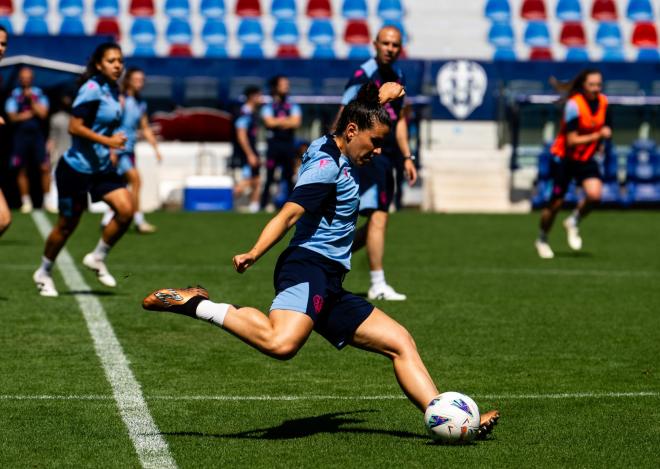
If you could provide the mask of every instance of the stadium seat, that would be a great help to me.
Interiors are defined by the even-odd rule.
[[[644,183],[630,182],[626,184],[626,195],[625,200],[626,204],[646,204],[644,203],[656,204],[660,203],[660,183]]]
[[[401,32],[402,36],[402,43],[405,45],[407,42],[408,38],[407,31],[403,24],[400,20],[392,19],[387,19],[383,21],[382,27],[388,26],[392,26],[396,28]]]
[[[271,9],[271,15],[279,20],[293,20],[297,17],[297,12],[295,0],[272,0]]]
[[[596,34],[595,42],[602,47],[615,48],[619,48],[623,46],[622,34],[618,23],[614,22],[601,22],[598,27]]]
[[[156,55],[153,43],[140,43],[135,46],[133,52],[133,56],[142,57],[152,57]]]
[[[660,53],[657,48],[641,48],[638,50],[637,61],[642,62],[656,62],[660,61]]]
[[[13,26],[11,22],[11,18],[7,16],[0,16],[0,25],[4,27],[8,32],[9,34],[13,34]]]
[[[152,17],[155,13],[155,9],[154,5],[153,0],[131,0],[129,8],[129,12],[132,16],[139,17]]]
[[[11,0],[0,0],[0,17],[3,17],[10,16],[14,11],[13,1]]]
[[[29,16],[24,27],[23,34],[40,35],[49,35],[48,25],[45,18],[43,17]]]
[[[84,26],[80,17],[78,16],[64,16],[59,30],[59,35],[84,35],[85,31]]]
[[[601,60],[603,61],[616,62],[625,61],[625,55],[623,49],[620,47],[605,47],[603,50],[603,54]]]
[[[485,9],[485,16],[492,21],[499,22],[507,22],[511,20],[511,10],[510,5],[508,0],[488,0]]]
[[[533,47],[531,50],[529,59],[533,61],[549,61],[553,60],[552,52],[549,48],[543,47]]]
[[[170,44],[181,45],[189,45],[192,40],[192,30],[190,25],[186,19],[180,18],[172,18],[167,27],[165,37]]]
[[[325,44],[320,44],[316,46],[312,55],[312,58],[317,59],[335,59],[336,55],[331,43],[324,45]]]
[[[530,21],[534,21],[545,20],[547,17],[546,7],[543,0],[523,0],[521,8],[521,17],[525,19]]]
[[[560,44],[571,47],[582,46],[586,46],[587,43],[586,34],[582,23],[576,22],[567,22],[563,24],[560,34]]]
[[[368,16],[368,12],[367,5],[365,0],[344,0],[342,7],[342,15],[345,19],[350,20],[366,20]]]
[[[117,19],[113,17],[114,18],[99,18],[96,26],[95,33],[97,35],[109,35],[114,37],[116,41],[119,41],[121,37],[120,27]]]
[[[228,54],[226,46],[217,44],[208,44],[205,54],[205,57],[210,58],[227,58]]]
[[[657,182],[660,178],[660,156],[658,153],[657,148],[654,142],[650,140],[638,140],[633,143],[630,151],[627,156],[627,160],[626,177],[628,181],[643,182]]]
[[[348,56],[349,59],[367,59],[371,57],[371,50],[368,46],[362,45],[355,45],[350,48]]]
[[[309,0],[306,10],[306,15],[310,18],[332,18],[332,8],[330,0]]]
[[[632,44],[638,47],[658,47],[658,34],[654,23],[650,22],[642,22],[635,25],[632,35]]]
[[[614,146],[611,139],[605,141],[604,145],[604,150],[601,157],[597,157],[597,161],[599,165],[604,181],[614,181],[618,182],[619,177],[618,172],[618,155],[616,154]]]
[[[556,16],[559,20],[564,21],[581,21],[582,17],[581,5],[579,0],[559,0],[557,4],[556,11]]]
[[[310,42],[317,46],[328,46],[332,45],[335,39],[335,33],[331,21],[324,19],[316,19],[311,22],[308,34],[308,38]]]
[[[236,15],[244,18],[251,17],[261,17],[261,6],[259,0],[237,0],[235,11]]]
[[[640,85],[638,81],[634,80],[607,80],[604,84],[603,88],[606,95],[636,96],[640,94]]]
[[[594,20],[601,21],[616,21],[618,18],[617,6],[614,0],[594,0],[592,7],[591,16]]]
[[[171,18],[180,18],[185,19],[190,16],[190,5],[188,0],[166,0],[164,9],[167,16]]]
[[[118,0],[95,0],[94,5],[94,14],[98,17],[115,17],[119,15],[119,7]]]
[[[513,27],[508,23],[493,22],[488,35],[488,42],[498,48],[512,48],[515,42]]]
[[[377,8],[377,13],[380,18],[386,20],[401,20],[405,14],[404,9],[401,3],[401,0],[379,0]]]
[[[207,18],[222,18],[225,13],[225,5],[224,0],[201,0],[200,11],[203,16]]]
[[[42,17],[48,13],[48,5],[46,0],[24,0],[22,8],[24,14],[30,17]]]
[[[130,32],[131,40],[137,45],[152,45],[156,40],[157,35],[154,23],[152,19],[148,17],[136,17],[133,23]]]
[[[494,61],[513,61],[517,60],[516,54],[513,48],[509,47],[498,47],[495,51],[493,58]]]
[[[220,46],[224,47],[226,45],[228,38],[228,34],[226,26],[221,20],[214,18],[209,18],[204,25],[201,34],[201,38],[207,45]]]
[[[82,15],[84,9],[82,0],[60,0],[58,7],[59,12],[62,16],[67,17],[79,16]]]
[[[627,9],[626,14],[627,18],[635,22],[642,21],[653,21],[654,17],[653,8],[651,4],[650,0],[630,0]]]
[[[283,44],[278,47],[276,54],[276,58],[300,58],[300,53],[296,44]]]
[[[240,42],[245,45],[260,45],[264,38],[263,29],[259,20],[252,18],[244,18],[240,24],[237,33],[237,37]]]
[[[300,38],[299,32],[295,21],[291,20],[279,20],[275,26],[272,35],[272,37],[276,44],[281,45],[294,45],[298,43]]]
[[[368,27],[367,23],[363,21],[357,20],[352,20],[347,22],[345,31],[344,36],[344,41],[349,44],[353,45],[364,44],[368,44],[371,42],[371,38]]]
[[[172,44],[170,48],[169,55],[171,57],[192,57],[192,52],[189,44]]]
[[[529,46],[545,48],[550,47],[551,41],[549,31],[546,23],[539,21],[530,21],[527,26],[524,36],[524,43]]]
[[[242,47],[240,55],[241,58],[247,58],[260,59],[264,56],[262,48],[260,44],[255,44],[247,43]]]
[[[565,59],[566,61],[575,62],[589,62],[589,55],[587,50],[583,47],[570,47],[567,51]]]

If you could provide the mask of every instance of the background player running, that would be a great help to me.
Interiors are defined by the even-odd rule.
[[[0,189],[0,236],[8,229],[11,223],[11,213],[1,188]],[[0,61],[3,58],[7,47],[8,39],[8,34],[6,29],[0,25]],[[4,120],[0,115],[0,126],[5,124]]]
[[[260,177],[259,173],[260,163],[256,145],[258,130],[258,116],[257,112],[262,100],[261,90],[256,86],[249,86],[244,89],[245,103],[240,107],[240,112],[234,123],[234,134],[232,166],[242,168],[243,178],[236,185],[234,189],[234,195],[239,198],[246,190],[250,190],[249,212],[254,213],[258,212],[260,208]]]
[[[53,264],[58,254],[76,228],[87,203],[87,193],[95,201],[103,200],[111,206],[115,213],[114,218],[104,229],[95,249],[84,257],[83,265],[96,272],[99,281],[105,286],[114,287],[117,283],[105,265],[105,259],[112,246],[121,238],[130,225],[133,213],[131,197],[122,179],[116,172],[110,160],[110,149],[122,149],[127,137],[121,132],[116,132],[120,125],[122,112],[117,81],[123,72],[123,57],[120,47],[113,43],[103,43],[96,48],[80,81],[81,85],[74,102],[68,131],[72,134],[72,146],[59,161],[56,171],[56,180],[58,189],[59,219],[47,239],[41,265],[34,273],[33,279],[42,296],[58,296],[51,274]]]
[[[242,274],[280,240],[292,226],[296,224],[296,231],[288,248],[280,255],[275,270],[276,295],[268,316],[254,308],[211,302],[205,289],[200,288],[157,290],[144,299],[143,307],[150,310],[175,312],[206,320],[223,328],[265,354],[281,360],[293,358],[314,329],[340,350],[347,345],[378,353],[391,359],[396,377],[403,391],[422,412],[438,391],[421,359],[411,336],[405,328],[366,300],[343,289],[342,280],[350,268],[351,247],[358,214],[359,192],[355,171],[378,156],[391,124],[389,114],[378,102],[388,102],[403,95],[403,87],[394,83],[383,85],[380,90],[370,82],[342,112],[334,135],[327,135],[313,142],[304,156],[295,189],[279,213],[266,225],[253,248],[249,252],[235,256],[232,260],[237,271]],[[482,415],[482,434],[489,432],[500,415],[496,410]]]

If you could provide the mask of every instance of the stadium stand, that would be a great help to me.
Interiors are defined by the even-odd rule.
[[[279,20],[287,20],[294,21],[297,16],[297,9],[296,5],[295,0],[273,0],[271,6],[271,15],[275,18]]]
[[[84,35],[85,31],[83,23],[80,17],[74,16],[64,16],[59,30],[59,34],[64,35]]]
[[[546,6],[544,0],[524,0],[521,7],[521,17],[527,20],[532,21],[542,21],[547,19]]]
[[[106,35],[113,36],[117,41],[121,40],[121,31],[120,26],[116,18],[112,17],[106,18],[102,17],[98,19],[96,27],[95,34],[100,35]]]
[[[511,20],[511,8],[509,4],[508,0],[488,0],[486,4],[485,11],[485,16],[489,19],[495,22],[507,22]]]
[[[5,17],[10,15],[14,13],[14,8],[13,1],[11,0],[0,0],[0,17]]]
[[[618,21],[618,13],[616,4],[614,0],[594,0],[592,4],[591,16],[594,20],[599,21]]]
[[[206,18],[222,19],[226,12],[224,0],[202,0],[200,7],[200,13]]]
[[[23,32],[24,34],[39,35],[49,35],[49,30],[47,22],[45,18],[40,16],[29,16],[26,22]]]
[[[171,18],[185,18],[189,17],[190,13],[190,5],[188,0],[166,0],[164,9],[167,16]]]
[[[116,17],[118,16],[120,12],[118,0],[96,0],[94,4],[94,11],[96,16],[105,18]]]
[[[556,8],[556,16],[559,20],[567,22],[580,21],[582,20],[582,12],[581,5],[579,0],[558,0]]]
[[[29,17],[44,17],[48,12],[48,5],[46,0],[24,0],[22,7],[23,13]]]
[[[366,20],[368,17],[368,12],[367,5],[365,0],[344,0],[342,7],[342,15],[345,19],[350,20]]]
[[[129,8],[130,15],[137,17],[152,17],[155,13],[155,9],[154,5],[153,0],[131,0]]]
[[[625,202],[629,204],[634,203],[656,203],[660,202],[660,156],[655,142],[648,140],[639,140],[634,142],[627,157],[626,178],[626,193]]]
[[[235,11],[237,16],[242,17],[256,17],[261,17],[261,6],[259,0],[237,0],[236,7]]]
[[[70,17],[79,16],[83,14],[84,8],[82,0],[61,0],[58,6],[58,10],[61,15],[66,17]]]

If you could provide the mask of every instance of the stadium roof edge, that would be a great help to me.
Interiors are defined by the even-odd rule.
[[[0,68],[18,65],[27,65],[67,72],[75,74],[80,74],[84,72],[85,67],[80,65],[60,61],[25,55],[18,55],[4,58],[2,62],[0,62]]]

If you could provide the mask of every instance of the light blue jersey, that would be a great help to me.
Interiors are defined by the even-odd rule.
[[[351,249],[358,216],[359,194],[359,186],[358,173],[351,163],[348,157],[342,154],[336,144],[333,136],[327,135],[314,141],[303,156],[302,164],[298,174],[298,180],[289,200],[300,205],[305,209],[305,213],[296,224],[296,232],[289,246],[300,246],[320,254],[341,264],[346,270],[350,270]]]
[[[95,76],[83,84],[80,88],[73,104],[72,115],[83,119],[84,125],[96,133],[111,137],[117,130],[121,121],[122,110],[117,86],[100,76]],[[63,156],[66,162],[75,170],[81,173],[90,174],[105,172],[111,168],[110,149],[106,146],[78,136],[72,136],[72,147]]]
[[[127,138],[125,148],[121,153],[133,153],[137,141],[138,131],[142,117],[147,114],[147,107],[146,102],[137,99],[133,96],[127,95],[124,98],[124,107],[121,122],[120,131],[124,132]]]

